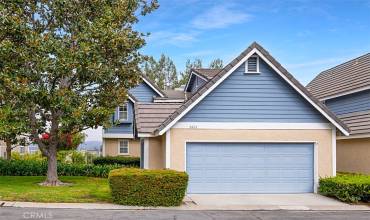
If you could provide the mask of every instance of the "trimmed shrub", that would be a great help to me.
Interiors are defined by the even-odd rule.
[[[370,175],[352,174],[339,174],[335,177],[325,178],[320,179],[319,184],[319,192],[324,195],[337,198],[342,201],[347,202],[355,203],[361,201],[366,202],[370,202]]]
[[[47,161],[18,160],[11,160],[9,161],[0,159],[0,175],[3,176],[45,176],[47,172]],[[122,168],[122,165],[103,165],[81,164],[74,164],[58,163],[57,167],[58,171],[58,175],[63,176],[79,176],[100,177],[107,178],[111,170],[119,168]]]
[[[181,172],[170,170],[147,170],[132,168],[124,168],[122,169],[112,170],[109,175],[109,183],[111,190],[113,201],[116,203],[124,205],[145,206],[180,206],[185,195],[188,181],[188,176],[185,172]]]
[[[93,164],[96,165],[108,165],[117,164],[124,165],[127,167],[140,167],[140,158],[138,157],[119,156],[118,156],[108,156],[104,157],[98,157],[94,159],[93,160]]]

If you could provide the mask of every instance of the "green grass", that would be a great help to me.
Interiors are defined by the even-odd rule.
[[[111,202],[111,196],[107,178],[101,178],[68,176],[60,177],[61,181],[74,184],[70,186],[48,187],[37,185],[46,178],[42,176],[0,176],[0,200],[7,201],[19,201],[42,202],[47,202],[51,203],[56,202],[65,202],[67,203],[82,202],[86,203],[91,202]]]

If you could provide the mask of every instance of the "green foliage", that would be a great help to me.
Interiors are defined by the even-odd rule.
[[[86,157],[84,153],[75,150],[72,150],[68,151],[59,151],[57,155],[57,158],[58,162],[65,163],[83,164],[87,163],[86,162]]]
[[[116,203],[124,205],[145,206],[179,206],[184,198],[188,181],[188,176],[185,172],[181,172],[170,170],[147,170],[131,168],[126,168],[122,169],[112,170],[109,175],[109,183],[111,190],[113,201]]]
[[[26,153],[27,154],[21,154],[17,152],[13,152],[15,153],[12,153],[12,159],[15,160],[26,160],[41,161],[46,160],[46,158],[42,156],[40,152],[38,152],[30,154]]]
[[[47,171],[47,161],[25,160],[4,160],[0,159],[0,176],[42,176],[46,175]],[[81,164],[74,164],[58,163],[58,175],[63,176],[78,176],[101,177],[108,177],[109,172],[114,169],[122,168],[122,165],[103,165]]]
[[[196,59],[193,61],[192,61],[189,59],[187,59],[186,64],[185,70],[184,71],[180,73],[181,77],[181,79],[179,81],[178,85],[185,85],[189,79],[191,71],[191,69],[198,68],[202,68],[202,60],[200,59]]]
[[[319,186],[319,192],[324,195],[338,198],[340,200],[346,202],[352,202],[352,203],[361,201],[368,202],[370,201],[370,175],[352,174],[339,174],[335,177],[325,178],[320,179]]]
[[[109,165],[116,164],[128,166],[133,167],[140,167],[140,158],[138,157],[119,156],[118,156],[107,156],[103,157],[98,157],[94,159],[93,160],[93,164],[96,165]]]
[[[222,69],[223,67],[223,60],[222,60],[218,58],[212,61],[211,62],[209,66],[209,68],[214,69]]]
[[[173,61],[168,57],[163,54],[162,54],[159,60],[157,61],[152,57],[148,57],[142,68],[143,73],[150,79],[154,82],[155,82],[158,87],[164,90],[170,88],[172,89],[176,87],[178,83],[178,79],[176,67]]]

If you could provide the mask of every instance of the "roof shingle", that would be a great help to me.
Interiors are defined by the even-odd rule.
[[[307,85],[307,89],[316,97],[319,99],[326,99],[329,97],[359,89],[370,86],[370,53],[364,55],[339,65],[330,69],[324,71],[320,73]]]
[[[347,124],[351,131],[350,134],[352,135],[365,134],[369,134],[370,132],[370,110],[367,111],[357,112],[340,115],[337,116],[343,121],[343,122]]]

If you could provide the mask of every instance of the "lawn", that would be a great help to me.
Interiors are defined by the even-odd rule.
[[[60,181],[71,183],[74,184],[70,186],[50,187],[40,186],[37,184],[41,182],[46,178],[41,176],[0,176],[0,200],[17,201],[47,202],[51,203],[54,202],[65,202],[69,203],[78,202],[111,202],[110,191],[107,178],[101,178],[68,176],[60,177]]]

